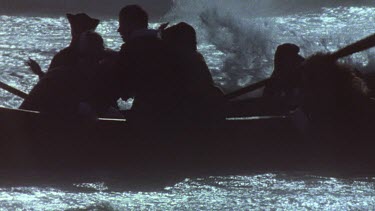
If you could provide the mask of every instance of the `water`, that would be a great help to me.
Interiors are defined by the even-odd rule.
[[[176,184],[146,192],[130,191],[126,183],[118,182],[114,183],[99,179],[95,182],[62,184],[29,185],[25,186],[17,185],[0,186],[0,209],[9,210],[87,210],[214,210],[274,210],[373,210],[375,206],[374,177],[349,178],[343,179],[294,172],[272,173],[265,172],[246,176],[238,175],[223,177],[188,178]],[[369,6],[353,5],[348,1],[347,6],[327,5],[332,7],[320,9],[319,5],[309,10],[292,4],[286,6],[282,4],[274,5],[272,1],[242,1],[237,4],[231,4],[226,1],[183,0],[175,1],[175,5],[166,16],[152,23],[152,28],[165,21],[177,22],[186,20],[198,30],[199,49],[204,55],[214,77],[216,83],[228,92],[269,76],[273,68],[273,56],[276,46],[288,41],[300,45],[302,55],[308,56],[318,51],[333,51],[354,41],[373,33],[375,8]],[[0,81],[28,92],[39,79],[27,70],[24,61],[29,57],[39,61],[43,69],[47,68],[52,57],[56,52],[70,43],[68,23],[64,17],[44,17],[36,15],[26,17],[21,15],[13,16],[1,15],[0,20]],[[103,35],[107,47],[118,50],[122,40],[116,32],[118,22],[114,19],[104,19],[98,28],[98,32]],[[370,50],[350,56],[343,61],[355,65],[362,71],[371,71],[374,63],[374,51]],[[16,108],[22,100],[0,89],[0,106]]]
[[[206,178],[187,179],[172,186],[165,187],[163,190],[143,192],[138,192],[113,190],[103,182],[74,184],[62,188],[48,187],[16,187],[0,188],[0,201],[2,209],[17,210],[96,210],[272,210],[276,209],[281,210],[373,210],[375,207],[374,178],[352,179],[341,179],[300,174],[261,174],[249,176],[206,177]]]

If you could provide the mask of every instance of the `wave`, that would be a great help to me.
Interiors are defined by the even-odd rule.
[[[302,55],[308,56],[318,51],[334,51],[371,33],[372,24],[365,20],[371,18],[375,8],[362,6],[375,4],[371,1],[312,1],[308,0],[303,2],[295,0],[247,0],[237,1],[215,0],[176,0],[171,10],[162,20],[175,22],[184,21],[193,25],[197,30],[200,49],[205,56],[216,82],[227,92],[257,81],[268,76],[273,68],[273,55],[278,45],[287,42],[295,43],[300,46]],[[359,66],[372,64],[372,53],[363,53],[359,55],[344,60]],[[363,7],[341,6],[336,5],[360,5]],[[314,11],[314,8],[319,8],[319,11]]]
[[[259,4],[249,4],[249,1],[238,1],[236,5],[232,2],[221,0],[212,1],[206,0],[193,0],[185,1],[175,1],[173,8],[164,18],[167,21],[171,20],[175,22],[184,21],[193,25],[197,30],[200,49],[205,56],[217,84],[221,86],[226,92],[236,89],[252,82],[257,81],[265,77],[271,71],[273,47],[272,26],[268,20],[255,18],[260,14],[247,11],[257,11],[262,7],[266,6],[268,1],[257,1]]]

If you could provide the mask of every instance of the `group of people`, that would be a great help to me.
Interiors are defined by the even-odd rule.
[[[34,60],[27,62],[40,79],[19,108],[23,109],[34,110],[62,115],[70,115],[119,116],[117,104],[118,99],[126,100],[130,98],[134,99],[131,111],[126,119],[133,123],[142,122],[142,124],[171,123],[177,121],[181,123],[214,121],[222,115],[217,115],[224,106],[225,102],[223,93],[214,83],[207,65],[203,57],[197,50],[196,32],[193,27],[186,23],[182,22],[168,28],[166,23],[156,30],[148,28],[148,13],[138,5],[128,5],[121,9],[119,16],[119,26],[118,30],[124,42],[119,53],[105,48],[103,38],[95,30],[100,21],[82,13],[74,15],[68,14],[67,16],[71,26],[72,40],[70,46],[56,54],[47,70],[45,74]]]
[[[139,5],[127,5],[120,11],[118,31],[124,42],[119,53],[105,48],[103,39],[95,30],[100,21],[83,14],[67,15],[71,26],[72,40],[70,46],[59,52],[53,59],[47,72],[43,72],[34,60],[30,60],[29,64],[40,80],[19,108],[63,115],[73,115],[119,117],[117,102],[119,98],[123,100],[134,99],[131,111],[126,117],[130,122],[153,125],[163,123],[172,124],[177,121],[181,124],[202,123],[213,121],[224,120],[226,102],[223,92],[215,85],[207,65],[203,57],[197,50],[196,31],[189,24],[182,22],[168,28],[166,23],[156,29],[148,29],[148,14]],[[350,122],[355,117],[360,120],[373,110],[366,83],[352,69],[340,65],[327,54],[318,54],[306,59],[299,55],[299,47],[288,43],[278,46],[275,55],[275,68],[269,82],[264,89],[264,97],[273,98],[282,98],[299,107],[313,120],[323,122],[332,119],[336,122]]]

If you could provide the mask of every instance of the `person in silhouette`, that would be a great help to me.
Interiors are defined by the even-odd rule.
[[[174,87],[178,89],[177,94],[179,97],[179,101],[181,110],[179,116],[183,118],[186,121],[204,122],[220,118],[224,119],[223,116],[224,114],[223,109],[225,102],[223,92],[217,87],[215,85],[208,67],[203,56],[197,50],[196,30],[190,25],[184,22],[181,22],[162,31],[162,38],[167,50],[168,56],[175,71],[175,78],[172,78],[169,83],[175,83]]]
[[[90,93],[93,86],[92,82],[98,68],[105,54],[104,43],[102,37],[98,34],[92,31],[88,31],[80,34],[76,41],[77,58],[72,61],[49,70],[34,87],[30,92],[27,98],[23,102],[20,107],[22,109],[33,110],[60,115],[72,115],[79,114],[80,110],[80,104],[86,101]]]
[[[131,115],[128,116],[128,120],[133,123],[137,121],[151,123],[163,119],[170,110],[174,107],[173,100],[175,89],[168,83],[173,72],[168,66],[164,45],[158,34],[158,30],[148,29],[148,15],[144,9],[137,5],[128,5],[121,9],[119,16],[119,26],[118,30],[124,42],[119,53],[119,58],[116,67],[111,70],[100,78],[102,86],[97,89],[96,93],[91,102],[96,110],[101,111],[107,109],[109,102],[113,102],[119,98],[126,100],[130,98],[134,98]]]
[[[98,19],[91,18],[87,14],[83,13],[79,13],[74,15],[72,14],[67,14],[67,18],[70,24],[71,28],[71,34],[72,38],[69,47],[66,48],[57,53],[52,60],[49,69],[53,68],[70,63],[74,63],[76,59],[78,59],[77,53],[80,53],[76,51],[80,36],[83,32],[90,31],[95,31],[96,28],[100,22]]]
[[[218,102],[222,95],[221,91],[214,86],[211,75],[203,58],[196,50],[196,41],[195,30],[186,23],[161,31],[148,29],[148,15],[139,5],[128,5],[121,10],[119,16],[119,32],[124,42],[121,48],[118,66],[106,77],[103,88],[99,89],[94,100],[100,103],[94,103],[95,107],[100,110],[107,107],[103,102],[109,102],[120,97],[124,100],[134,98],[131,114],[127,118],[131,123],[152,126],[165,124],[170,125],[177,121],[181,123],[192,118],[191,116],[199,116],[206,111],[209,103],[213,103],[214,99]],[[196,113],[199,109],[200,113]]]
[[[267,107],[266,112],[272,111],[278,114],[283,114],[292,110],[295,110],[299,105],[302,97],[301,90],[301,72],[299,68],[305,59],[299,55],[299,48],[296,44],[285,43],[277,47],[274,58],[274,70],[269,80],[264,89],[263,94],[262,102],[266,103],[266,105],[271,105],[271,107],[265,105],[262,109]]]
[[[341,64],[334,60],[330,59],[329,54],[318,53],[306,59],[301,68],[302,78],[302,88],[303,96],[302,107],[311,120],[317,122],[322,125],[349,125],[354,123],[358,125],[362,122],[364,117],[367,121],[370,116],[374,117],[374,115],[369,115],[373,109],[369,107],[370,103],[369,94],[370,90],[364,80],[358,76],[355,69],[349,66]]]
[[[52,69],[57,67],[62,66],[68,65],[76,63],[79,59],[79,55],[78,48],[79,38],[81,34],[87,31],[94,31],[100,22],[98,19],[91,18],[91,17],[84,13],[72,14],[68,13],[66,16],[70,24],[71,30],[71,37],[72,37],[70,45],[57,53],[53,58],[50,64],[48,69]],[[45,73],[41,68],[39,64],[33,59],[29,58],[29,59],[26,63],[30,68],[32,72],[39,76],[40,80],[45,74]],[[113,56],[117,53],[109,49],[105,49],[108,57]]]
[[[279,45],[275,53],[274,62],[274,70],[271,76],[271,81],[267,85],[264,90],[263,95],[265,97],[286,97],[294,95],[296,90],[301,86],[301,73],[298,68],[302,63],[305,59],[299,55],[299,47],[293,44],[285,43],[286,44]]]

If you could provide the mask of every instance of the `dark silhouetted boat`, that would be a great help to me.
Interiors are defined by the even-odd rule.
[[[95,170],[114,171],[131,176],[160,174],[179,175],[184,177],[196,175],[222,175],[246,173],[257,171],[303,170],[316,171],[323,173],[348,172],[371,172],[375,162],[373,151],[373,137],[361,137],[345,139],[341,136],[325,136],[318,133],[310,135],[296,112],[290,115],[238,117],[228,117],[225,122],[203,126],[176,127],[172,126],[165,127],[157,126],[150,128],[136,128],[127,123],[125,119],[107,119],[91,120],[75,118],[58,118],[36,112],[13,109],[0,108],[0,132],[1,136],[0,147],[0,169],[15,170],[48,170],[91,171]]]

